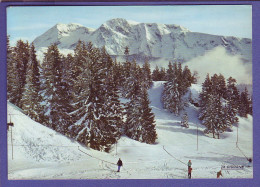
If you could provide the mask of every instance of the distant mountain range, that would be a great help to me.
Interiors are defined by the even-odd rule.
[[[221,46],[225,48],[228,54],[235,55],[239,55],[244,62],[252,62],[252,40],[247,38],[239,38],[231,36],[221,36],[195,32],[192,32],[181,26],[173,24],[147,23],[140,23],[118,18],[106,22],[96,29],[88,28],[79,24],[57,24],[33,41],[38,52],[38,54],[43,54],[47,47],[56,42],[62,53],[67,53],[72,52],[79,40],[86,42],[92,42],[97,47],[105,46],[108,53],[113,56],[122,57],[124,54],[125,47],[128,46],[130,50],[130,55],[131,55],[140,60],[146,58],[154,60],[163,59],[172,60],[176,60],[181,62],[185,62],[195,57],[203,55],[208,51],[216,47]]]

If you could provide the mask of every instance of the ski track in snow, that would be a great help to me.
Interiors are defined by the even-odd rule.
[[[123,136],[116,145],[112,148],[110,153],[99,152],[88,148],[40,124],[33,121],[25,115],[16,107],[8,103],[8,114],[13,114],[11,119],[14,124],[8,132],[8,179],[12,180],[21,179],[130,179],[187,179],[187,164],[188,160],[192,160],[192,178],[216,178],[216,173],[220,170],[222,165],[242,165],[246,167],[242,170],[236,170],[222,171],[223,178],[253,178],[253,167],[248,167],[248,162],[242,153],[236,147],[237,130],[235,125],[232,129],[233,132],[225,132],[219,140],[203,134],[204,127],[199,122],[196,117],[197,113],[197,109],[191,106],[186,109],[189,117],[189,128],[180,127],[181,116],[177,117],[163,109],[160,98],[164,82],[154,82],[153,86],[149,91],[151,106],[155,116],[158,138],[155,145],[149,145],[132,140],[127,137]],[[252,157],[252,118],[250,115],[248,119],[240,118],[239,129],[239,147],[247,157]],[[124,164],[120,172],[116,172],[117,168],[116,163],[120,157]],[[198,95],[197,91],[200,90],[196,84],[191,86],[192,95]],[[13,158],[12,160],[11,131],[13,140]],[[197,127],[198,131],[198,151],[197,148]],[[8,122],[11,117],[8,115]]]

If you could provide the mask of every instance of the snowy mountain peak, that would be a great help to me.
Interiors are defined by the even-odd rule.
[[[128,20],[121,18],[113,18],[115,19],[111,19],[107,21],[106,20],[106,24],[112,26],[117,25],[121,25],[121,26],[129,24]]]
[[[61,32],[71,32],[78,29],[78,28],[83,27],[83,25],[75,23],[63,24],[64,23],[59,23],[54,26]]]
[[[83,25],[75,23],[63,24],[64,23],[59,23],[55,25],[50,29],[40,36],[38,37],[33,41],[37,50],[43,47],[47,47],[54,43],[58,44],[59,48],[73,48],[73,43],[77,42],[78,40],[82,38],[82,35],[87,35],[93,32],[94,30],[95,29],[84,27]]]
[[[204,55],[208,51],[218,47],[223,47],[230,55],[239,55],[244,62],[248,62],[252,61],[252,39],[239,39],[235,37],[227,37],[201,33],[193,32],[182,26],[173,24],[151,23],[140,23],[120,18],[117,18],[106,21],[98,29],[91,29],[75,23],[67,24],[58,24],[56,25],[34,40],[36,50],[41,51],[55,42],[61,50],[73,51],[79,39],[80,40],[86,42],[92,42],[95,47],[106,47],[108,53],[119,57],[124,55],[124,50],[127,45],[130,51],[130,55],[134,55],[137,61],[142,61],[146,58],[157,60],[162,59],[166,61],[175,60],[182,62],[188,61],[195,57]]]

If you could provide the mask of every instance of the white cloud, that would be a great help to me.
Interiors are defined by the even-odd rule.
[[[246,63],[242,62],[240,56],[238,55],[234,56],[230,55],[226,52],[225,48],[221,47],[217,47],[212,50],[206,53],[205,55],[197,57],[193,59],[186,63],[184,64],[189,66],[189,68],[193,71],[197,71],[199,74],[199,78],[198,83],[203,83],[205,79],[208,72],[211,76],[216,73],[217,74],[221,73],[226,79],[230,77],[230,76],[236,79],[238,84],[252,84],[252,63]]]

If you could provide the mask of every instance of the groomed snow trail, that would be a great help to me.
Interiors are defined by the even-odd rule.
[[[235,170],[223,171],[223,178],[253,178],[253,167],[247,167],[248,163],[246,159],[236,146],[237,132],[237,126],[232,127],[232,132],[227,132],[221,135],[221,139],[214,139],[203,134],[204,128],[197,119],[197,108],[191,105],[187,109],[190,127],[188,129],[180,126],[181,117],[176,116],[163,109],[160,99],[163,86],[163,82],[154,82],[153,87],[149,91],[151,106],[155,116],[158,138],[155,145],[150,145],[132,140],[127,137],[123,136],[119,141],[112,149],[110,153],[99,152],[88,148],[40,124],[35,122],[25,115],[16,107],[8,103],[8,120],[14,122],[14,127],[11,127],[8,132],[8,178],[11,179],[170,179],[187,179],[187,168],[186,163],[191,160],[193,169],[192,178],[216,178],[216,174],[221,168],[221,166],[228,166],[241,165],[245,166],[243,170]],[[247,119],[241,117],[238,125],[239,141],[239,147],[247,157],[252,157],[253,153],[252,142],[252,118],[250,115]],[[117,168],[116,164],[119,157],[124,163],[120,173],[116,172]],[[200,89],[198,85],[192,85],[191,90],[193,96],[196,97]],[[197,148],[197,131],[198,133],[198,151]]]

